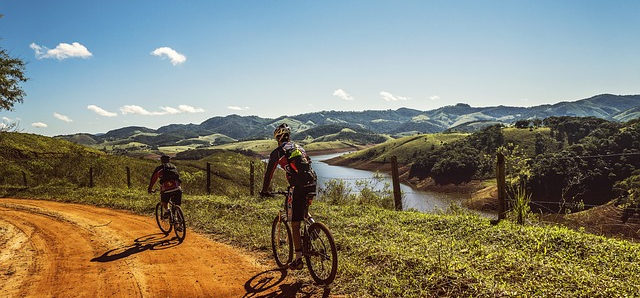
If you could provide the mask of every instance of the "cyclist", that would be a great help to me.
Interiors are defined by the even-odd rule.
[[[170,212],[168,208],[168,203],[170,199],[175,205],[181,205],[182,193],[181,182],[177,168],[170,161],[170,157],[163,154],[160,159],[162,164],[155,169],[151,177],[150,183],[148,187],[148,193],[152,193],[152,188],[159,179],[161,185],[160,187],[162,208],[164,211],[162,217],[164,219],[168,218]]]
[[[292,207],[288,212],[288,219],[291,223],[293,231],[293,239],[295,251],[295,260],[288,266],[294,270],[299,270],[303,268],[301,239],[300,230],[300,225],[308,211],[308,207],[316,193],[316,186],[317,178],[315,173],[311,167],[311,160],[302,147],[290,140],[290,127],[284,123],[278,126],[274,131],[274,137],[278,142],[278,147],[271,152],[264,178],[262,191],[260,193],[261,196],[273,196],[269,193],[270,183],[273,175],[278,165],[285,170],[287,179],[293,194],[292,201],[287,203]]]

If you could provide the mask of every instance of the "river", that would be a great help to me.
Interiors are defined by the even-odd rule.
[[[424,212],[434,212],[440,210],[446,210],[452,203],[459,204],[470,196],[466,194],[455,194],[415,190],[411,186],[404,184],[400,184],[401,190],[404,194],[403,199],[403,210],[414,209]],[[323,187],[328,180],[344,178],[344,180],[353,191],[357,189],[355,182],[358,179],[372,179],[376,173],[370,171],[355,169],[347,167],[330,165],[323,161],[342,155],[346,153],[336,153],[334,154],[311,156],[313,163],[313,167],[318,176],[318,183],[319,187]],[[382,176],[382,182],[377,184],[376,190],[381,190],[386,182],[391,186],[392,179],[388,173],[380,173]]]

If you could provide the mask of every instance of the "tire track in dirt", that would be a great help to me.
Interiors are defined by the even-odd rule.
[[[286,275],[262,266],[238,249],[228,245],[216,242],[191,232],[183,243],[179,243],[172,235],[160,234],[153,218],[133,214],[129,212],[76,204],[68,204],[48,201],[13,199],[0,199],[0,277],[6,281],[0,284],[0,296],[119,296],[136,297],[157,296],[260,297],[287,297],[303,294],[312,296],[323,295],[315,289],[299,282],[285,284],[289,280]]]

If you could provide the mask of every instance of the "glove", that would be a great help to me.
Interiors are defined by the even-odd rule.
[[[274,195],[270,193],[265,191],[262,191],[259,193],[261,198],[269,197],[270,198],[274,197]]]

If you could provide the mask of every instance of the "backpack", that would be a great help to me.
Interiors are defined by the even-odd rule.
[[[163,172],[159,182],[163,183],[167,181],[181,181],[179,177],[179,174],[177,169],[174,164],[168,163],[162,165],[163,169]]]
[[[292,142],[288,142],[283,148],[287,162],[292,169],[292,177],[294,185],[306,185],[315,184],[317,179],[316,173],[311,167],[311,161],[303,148],[299,145]]]

